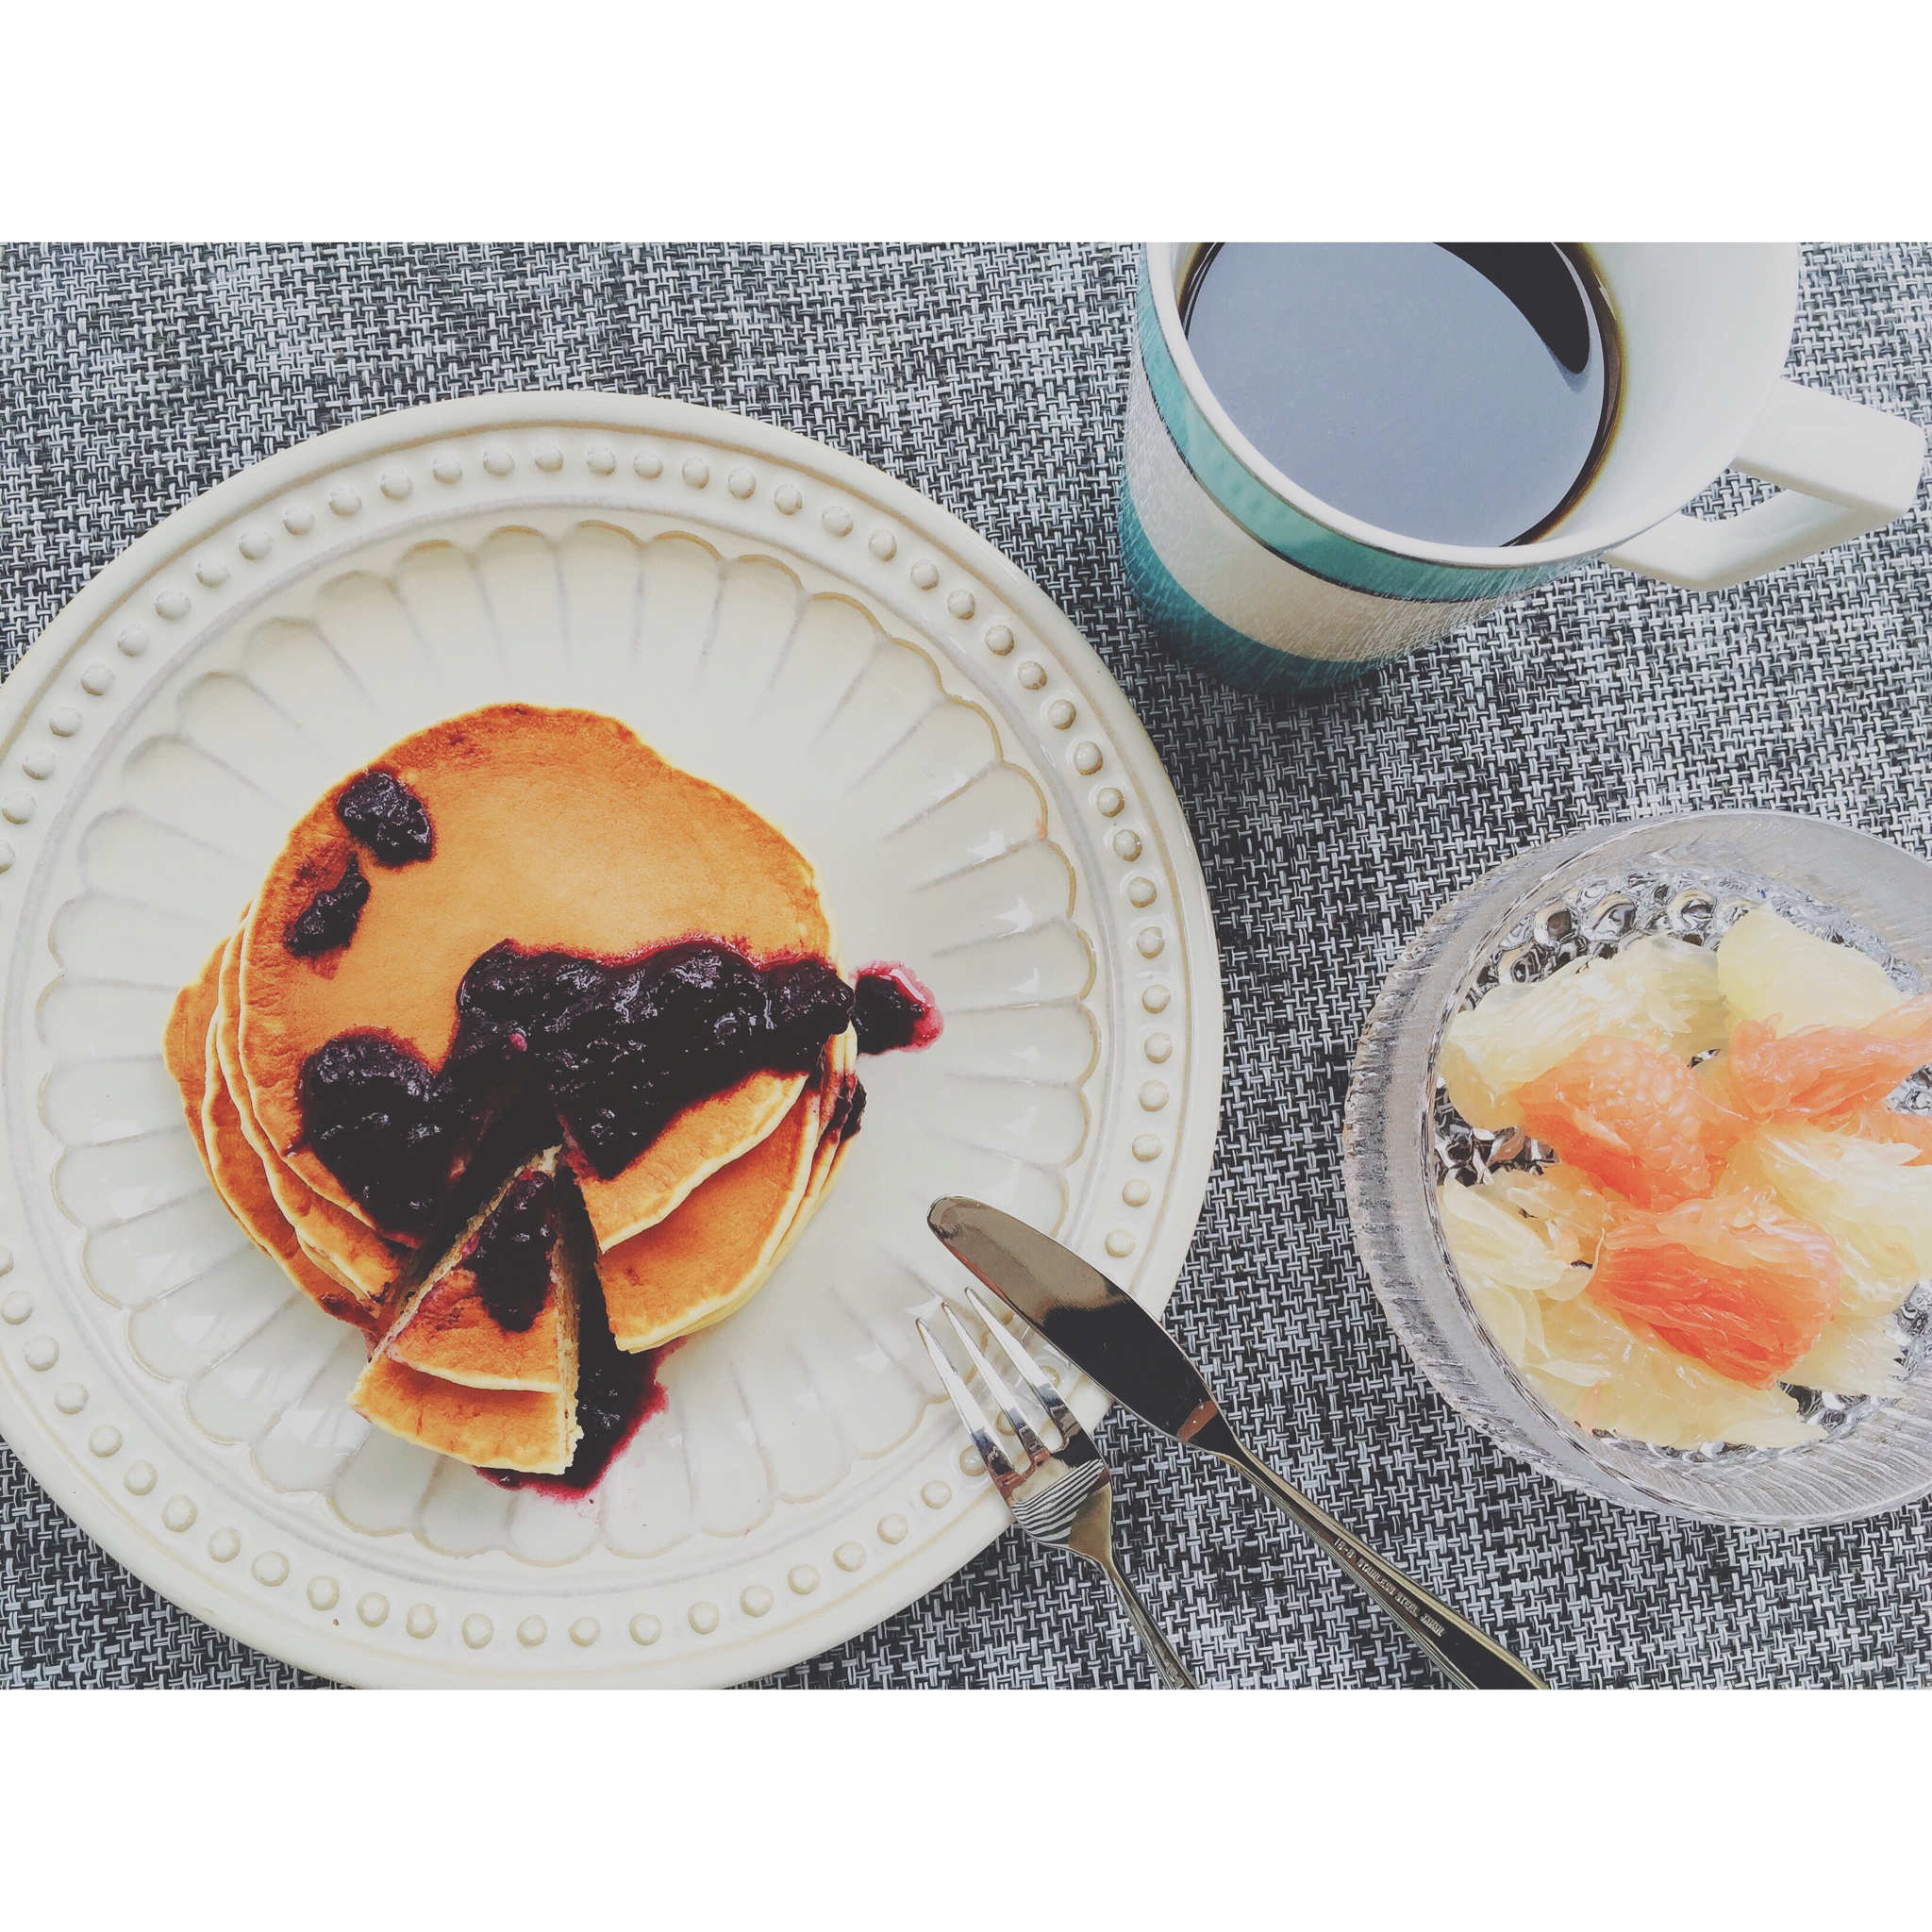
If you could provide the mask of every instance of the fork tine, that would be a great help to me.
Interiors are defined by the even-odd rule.
[[[1018,1475],[998,1442],[990,1423],[943,1350],[921,1319],[914,1324],[940,1376],[991,1477],[1004,1494],[1008,1486],[1018,1481]]]
[[[952,1326],[1015,1433],[1031,1467],[1046,1460],[1050,1453],[1020,1407],[1016,1399],[998,1375],[975,1343],[949,1304],[946,1312]]]
[[[1085,1432],[1047,1375],[1002,1323],[975,1288],[967,1291],[969,1300],[992,1337],[1024,1380],[1036,1399],[1061,1434],[1064,1441],[1070,1442]]]

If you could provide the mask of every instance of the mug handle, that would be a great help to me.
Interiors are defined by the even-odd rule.
[[[1915,423],[1782,379],[1730,467],[1780,486],[1781,492],[1727,520],[1707,520],[1677,512],[1603,556],[1605,561],[1639,575],[1692,590],[1712,591],[1734,586],[1885,525],[1910,510],[1916,500],[1926,438]]]

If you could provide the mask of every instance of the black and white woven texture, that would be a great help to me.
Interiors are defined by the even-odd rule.
[[[1932,1681],[1932,1504],[1837,1529],[1787,1534],[1686,1526],[1573,1496],[1515,1463],[1455,1418],[1400,1351],[1353,1251],[1339,1173],[1340,1123],[1351,1055],[1374,991],[1403,942],[1447,896],[1528,843],[1641,812],[1757,806],[1818,813],[1928,852],[1932,591],[1924,513],[1742,590],[1702,598],[1599,569],[1570,578],[1341,694],[1309,705],[1267,702],[1220,688],[1160,652],[1123,581],[1113,525],[1135,266],[1127,248],[493,249],[0,250],[0,643],[7,667],[89,578],[163,516],[258,458],[375,412],[493,389],[589,387],[663,394],[768,419],[858,454],[952,508],[1034,577],[1092,641],[1149,727],[1195,833],[1215,912],[1226,985],[1227,1060],[1220,1143],[1207,1209],[1168,1319],[1264,1456],[1559,1684],[1879,1684]],[[1230,1480],[1116,1415],[1099,1432],[1117,1471],[1119,1547],[1156,1612],[1206,1682],[1268,1686],[1427,1684],[1432,1676],[1357,1596]],[[82,1536],[0,1444],[0,1681],[15,1684],[294,1684],[303,1678],[161,1601]],[[776,1680],[798,1685],[1133,1685],[1150,1680],[1126,1623],[1070,1560],[1010,1533],[948,1584],[874,1630]],[[1932,424],[1932,248],[1809,250],[1791,373],[1845,395]],[[1733,482],[1703,507],[1735,507],[1755,491]]]

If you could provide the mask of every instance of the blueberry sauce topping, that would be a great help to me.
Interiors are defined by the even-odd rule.
[[[549,1297],[553,1251],[558,1236],[557,1185],[551,1174],[539,1171],[523,1174],[513,1180],[477,1231],[459,1262],[472,1274],[483,1307],[499,1326],[517,1333],[528,1332]]]
[[[544,1475],[487,1467],[479,1473],[504,1488],[535,1488],[553,1494],[580,1494],[593,1488],[642,1423],[665,1401],[655,1374],[664,1349],[631,1355],[616,1348],[594,1269],[587,1269],[581,1285],[578,1319],[577,1420],[583,1434],[564,1474]]]
[[[861,1055],[924,1049],[940,1036],[944,1024],[931,993],[904,966],[881,963],[861,968],[858,977],[853,1016]]]
[[[565,953],[525,954],[506,942],[473,964],[458,991],[458,1029],[451,1064],[458,1078],[524,1060],[545,1091],[574,1145],[600,1177],[614,1177],[686,1107],[723,1091],[753,1072],[809,1073],[817,1067],[825,1043],[850,1024],[854,991],[827,961],[813,958],[787,959],[761,969],[734,948],[711,941],[668,946],[628,962],[611,964]]]
[[[299,958],[314,958],[346,947],[353,939],[371,888],[353,851],[339,880],[332,886],[317,890],[305,908],[286,924],[283,941],[288,951]]]
[[[867,1095],[863,1084],[855,1077],[848,1076],[839,1085],[820,1137],[841,1141],[855,1136],[859,1129],[866,1105]]]
[[[421,800],[391,772],[374,767],[352,781],[338,797],[335,809],[339,820],[355,839],[370,849],[379,863],[391,868],[425,860],[434,854],[434,836],[430,819]]]
[[[448,1103],[446,1085],[425,1061],[387,1034],[364,1031],[338,1035],[306,1059],[299,1080],[306,1143],[380,1227],[398,1232],[420,1232],[430,1223],[449,1189],[457,1150],[458,1115]]]
[[[760,967],[723,942],[690,941],[614,963],[565,953],[524,953],[506,941],[478,958],[458,987],[456,1042],[441,1072],[388,1035],[367,1031],[340,1034],[309,1056],[301,1072],[300,1093],[308,1145],[380,1225],[407,1234],[422,1232],[445,1196],[470,1130],[520,1087],[544,1093],[579,1156],[602,1177],[615,1176],[682,1108],[724,1090],[754,1071],[811,1072],[828,1041],[851,1024],[854,991],[824,958],[801,958]]]

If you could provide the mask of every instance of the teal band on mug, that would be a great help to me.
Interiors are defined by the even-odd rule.
[[[1284,697],[1329,691],[1381,668],[1380,663],[1325,660],[1299,657],[1251,639],[1207,609],[1181,586],[1164,565],[1143,529],[1124,472],[1119,487],[1118,525],[1124,568],[1134,593],[1171,649],[1209,675],[1236,688]]]
[[[1386,598],[1431,603],[1488,600],[1527,591],[1574,566],[1567,561],[1549,561],[1511,568],[1459,566],[1406,557],[1356,541],[1311,519],[1256,477],[1221,438],[1189,395],[1161,327],[1144,266],[1137,294],[1137,330],[1142,365],[1158,410],[1183,461],[1213,500],[1250,536],[1279,557],[1329,582]]]

